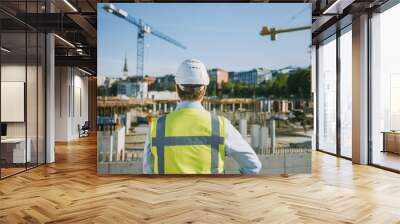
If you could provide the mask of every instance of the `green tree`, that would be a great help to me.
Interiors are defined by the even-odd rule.
[[[105,86],[101,85],[103,86],[98,86],[97,89],[97,95],[100,96],[106,96],[106,90],[107,90]]]
[[[207,94],[205,95],[210,96],[217,96],[217,84],[215,80],[211,80],[208,86]]]
[[[304,98],[309,99],[311,96],[311,72],[310,67],[306,69],[299,69],[295,71],[292,72],[287,81],[287,90],[290,95],[293,95],[298,98]]]
[[[229,82],[223,82],[221,83],[221,87],[220,91],[222,92],[222,95],[226,95],[231,97],[233,92],[233,86],[232,82],[228,81]]]
[[[272,94],[273,94],[278,97],[284,97],[288,95],[287,92],[287,86],[288,74],[281,74],[277,76],[272,85],[272,89],[271,90]]]
[[[176,91],[176,89],[175,84],[170,84],[167,88],[168,91]]]
[[[119,86],[120,81],[117,81],[113,82],[108,90],[108,95],[111,96],[116,96],[117,94],[118,84]]]

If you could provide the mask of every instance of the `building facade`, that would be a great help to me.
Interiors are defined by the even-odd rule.
[[[267,81],[272,78],[272,74],[271,71],[265,68],[258,68],[254,69],[247,71],[234,72],[232,75],[232,80],[235,82],[242,82],[248,84],[258,84],[264,81]]]
[[[148,82],[152,79],[148,77],[143,78],[135,76],[136,77],[129,77],[129,73],[127,65],[127,59],[125,56],[123,71],[123,75],[121,80],[118,84],[117,89],[117,95],[119,96],[123,96],[139,98],[144,99],[142,98],[147,98],[148,86]]]
[[[175,79],[174,75],[170,74],[168,74],[161,77],[157,77],[153,83],[150,83],[151,86],[152,84],[153,89],[158,90],[173,90],[175,85]]]
[[[127,81],[123,81],[119,83],[117,89],[117,95],[120,96],[125,96],[139,98],[147,98],[148,86],[149,85],[145,82],[139,81],[135,82]]]
[[[219,88],[221,88],[223,82],[227,83],[229,80],[229,76],[228,72],[222,69],[218,68],[216,68],[208,70],[208,73],[211,81],[216,81],[218,89]]]

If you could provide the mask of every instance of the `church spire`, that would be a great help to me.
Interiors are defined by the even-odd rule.
[[[123,72],[128,72],[127,59],[126,55],[125,53],[124,67]]]
[[[124,63],[123,74],[123,78],[124,80],[128,78],[128,70],[127,61],[127,57],[125,53]]]

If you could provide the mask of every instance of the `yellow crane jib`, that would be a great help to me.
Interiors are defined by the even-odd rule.
[[[266,36],[270,35],[272,41],[276,40],[277,34],[280,33],[293,32],[297,31],[306,30],[311,28],[311,26],[304,26],[292,28],[282,29],[270,28],[267,26],[263,26],[260,32],[258,33],[262,36]]]

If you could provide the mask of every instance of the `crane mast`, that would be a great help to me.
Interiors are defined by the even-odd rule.
[[[123,19],[129,23],[136,26],[138,28],[137,43],[137,57],[136,72],[136,76],[144,78],[144,59],[145,49],[144,47],[146,34],[150,34],[157,37],[178,47],[182,49],[186,49],[186,47],[182,44],[176,40],[158,31],[148,24],[143,21],[142,19],[131,16],[128,12],[118,8],[112,4],[107,4],[103,7],[106,12],[116,15],[118,17]]]

